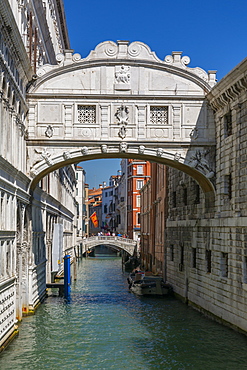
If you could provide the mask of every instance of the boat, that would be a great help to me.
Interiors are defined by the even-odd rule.
[[[170,294],[172,292],[172,288],[170,284],[165,283],[162,277],[160,276],[153,275],[152,273],[148,272],[136,271],[138,272],[133,272],[129,275],[127,279],[129,284],[129,289],[134,293],[141,296],[146,295],[162,296]]]

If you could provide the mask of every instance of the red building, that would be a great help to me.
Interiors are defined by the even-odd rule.
[[[140,236],[140,191],[142,188],[150,178],[150,164],[148,161],[129,159],[127,161],[127,232],[129,237],[137,240]]]
[[[141,262],[144,268],[160,274],[166,279],[165,256],[166,256],[165,249],[165,233],[167,214],[167,167],[161,164],[155,163],[151,163],[151,178],[141,190],[141,233],[140,242]]]

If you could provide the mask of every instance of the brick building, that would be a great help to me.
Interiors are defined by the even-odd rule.
[[[145,184],[150,178],[151,173],[150,170],[150,163],[147,161],[128,159],[127,162],[127,233],[130,238],[137,240],[140,236],[140,191]]]

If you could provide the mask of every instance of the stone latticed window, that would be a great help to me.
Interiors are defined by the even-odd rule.
[[[92,105],[78,105],[77,109],[78,115],[78,119],[79,123],[84,124],[95,124],[96,122],[96,106]]]
[[[150,123],[159,125],[160,124],[168,124],[168,107],[166,106],[150,106]]]

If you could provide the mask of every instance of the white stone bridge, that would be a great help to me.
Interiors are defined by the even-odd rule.
[[[117,236],[93,236],[82,240],[82,252],[83,254],[88,251],[90,251],[97,246],[102,245],[108,246],[113,249],[120,251],[122,250],[128,254],[128,255],[133,256],[134,252],[137,252],[138,242],[132,239],[125,238]]]
[[[110,40],[100,44],[85,59],[69,50],[57,56],[58,65],[45,65],[39,69],[27,93],[29,107],[27,137],[28,157],[28,173],[33,179],[30,189],[33,189],[42,177],[54,170],[72,163],[101,158],[130,158],[154,161],[176,168],[192,176],[201,186],[205,193],[214,194],[215,149],[214,124],[212,109],[208,106],[205,97],[215,83],[215,71],[206,72],[199,67],[193,68],[188,67],[190,60],[180,52],[174,52],[161,61],[147,45],[140,42],[119,41],[115,43]]]

